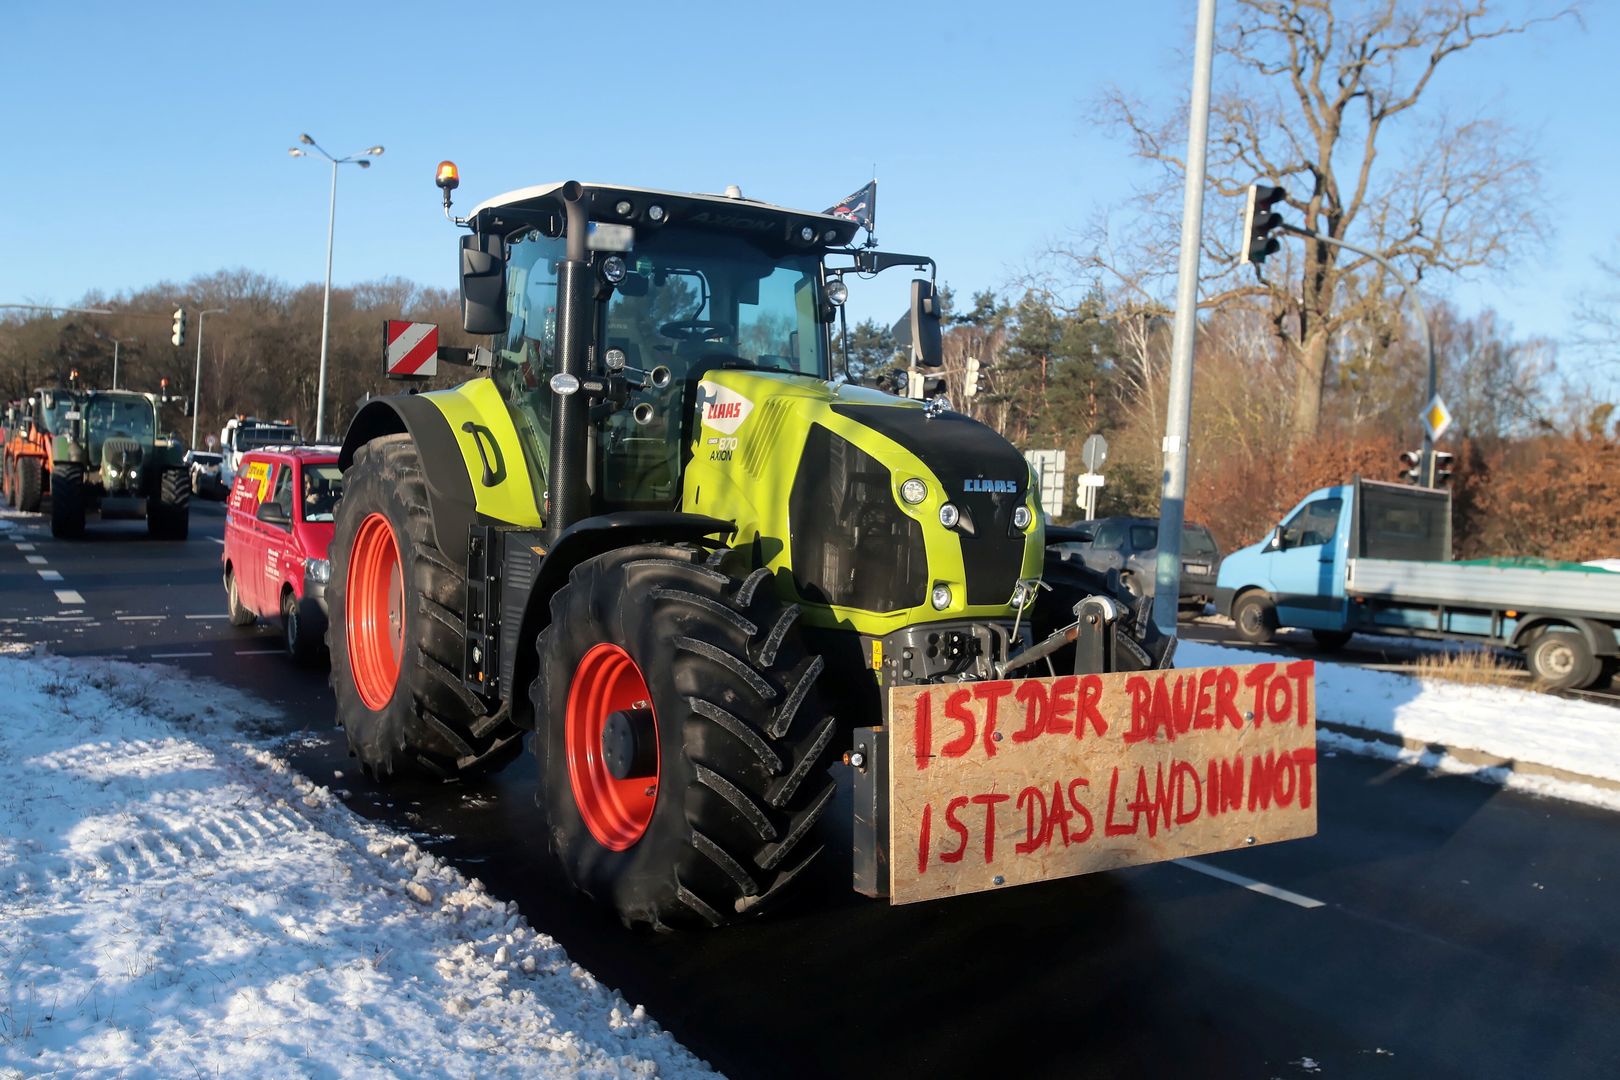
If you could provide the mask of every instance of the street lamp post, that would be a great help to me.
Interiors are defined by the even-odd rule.
[[[115,346],[111,388],[117,391],[118,385],[119,353],[121,344],[126,342],[135,343],[139,339],[126,339],[110,338]]]
[[[193,449],[197,446],[197,431],[200,414],[200,370],[205,319],[208,314],[225,313],[227,309],[208,309],[199,312],[198,316],[196,361],[194,373],[194,390],[191,403],[193,421],[190,444]]]
[[[329,339],[329,324],[335,218],[335,206],[338,165],[352,163],[363,169],[370,167],[371,163],[367,158],[381,155],[385,150],[380,144],[341,158],[335,158],[318,145],[312,137],[306,133],[299,136],[299,143],[310,148],[331,163],[332,169],[329,205],[329,217],[326,268],[317,395],[316,440],[319,441],[324,432],[324,409]],[[287,151],[291,157],[308,157],[310,152],[294,146]]]

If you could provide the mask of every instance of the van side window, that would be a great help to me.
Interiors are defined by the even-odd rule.
[[[1094,533],[1091,548],[1099,550],[1119,550],[1123,545],[1125,537],[1125,527],[1117,523],[1111,523],[1097,527]]]
[[[1334,497],[1311,501],[1301,508],[1281,527],[1284,546],[1289,548],[1319,546],[1329,543],[1337,528],[1343,504],[1342,498]]]
[[[282,463],[276,466],[277,472],[271,502],[278,503],[290,521],[293,509],[292,480],[292,468],[290,464]]]

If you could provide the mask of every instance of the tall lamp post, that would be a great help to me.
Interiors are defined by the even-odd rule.
[[[362,151],[339,158],[335,158],[318,145],[308,133],[299,135],[299,143],[310,148],[331,164],[332,168],[325,285],[317,395],[316,440],[319,441],[324,432],[324,405],[327,369],[335,207],[338,165],[352,163],[363,169],[370,167],[369,157],[380,156],[385,148],[377,144]],[[287,151],[291,157],[308,157],[311,153],[299,147],[292,147]]]
[[[198,313],[196,365],[194,372],[194,390],[191,402],[193,422],[190,445],[194,450],[197,443],[197,431],[200,414],[200,369],[205,319],[208,314],[225,313],[228,309],[206,309]]]
[[[118,377],[120,346],[124,343],[135,343],[139,340],[134,338],[121,339],[96,332],[95,337],[110,341],[114,344],[114,353],[111,384],[111,390],[118,390]]]

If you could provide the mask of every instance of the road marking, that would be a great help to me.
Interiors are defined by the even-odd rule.
[[[15,547],[20,551],[27,552],[36,550],[36,546],[32,543],[18,542]]]
[[[38,572],[42,580],[49,582],[59,582],[63,580],[62,573],[52,570],[39,570]]]
[[[156,659],[171,658],[195,658],[208,657],[212,654],[205,652],[174,652],[170,653],[156,653],[150,654],[150,658]]]
[[[168,616],[162,615],[125,615],[116,617],[118,621],[157,621],[165,619]]]
[[[41,617],[36,621],[47,622],[58,622],[81,621],[95,623],[94,617],[81,615],[71,615],[67,616],[45,616]]]
[[[242,656],[265,655],[279,655],[283,653],[283,649],[277,648],[275,649],[243,650],[236,650],[235,655]]]
[[[45,565],[48,561],[44,556],[36,555],[27,555],[25,558],[27,563],[31,565]]]
[[[1247,889],[1265,895],[1309,909],[1325,906],[1324,902],[1284,889],[1233,873],[1194,859],[1174,860],[1174,864]]]
[[[209,537],[210,540],[223,546],[225,542],[222,538]]]
[[[82,606],[86,603],[83,597],[77,590],[55,590],[55,594],[59,602],[64,605]]]
[[[225,619],[229,618],[229,614],[188,614],[184,618],[195,620],[210,620]]]

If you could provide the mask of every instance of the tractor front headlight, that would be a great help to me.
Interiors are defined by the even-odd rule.
[[[927,484],[919,478],[909,478],[901,486],[900,491],[902,499],[909,505],[915,505],[922,502],[927,497]]]
[[[322,584],[329,583],[331,573],[329,560],[324,559],[310,559],[306,566],[308,576],[311,581]]]
[[[1021,531],[1027,529],[1031,523],[1032,519],[1032,513],[1026,505],[1019,505],[1014,511],[1012,520],[1014,528]]]
[[[945,528],[954,528],[959,522],[961,517],[960,510],[953,503],[944,503],[939,510],[939,521]]]
[[[934,610],[943,611],[950,607],[952,600],[952,591],[948,585],[941,583],[935,585],[931,592],[930,600]]]

